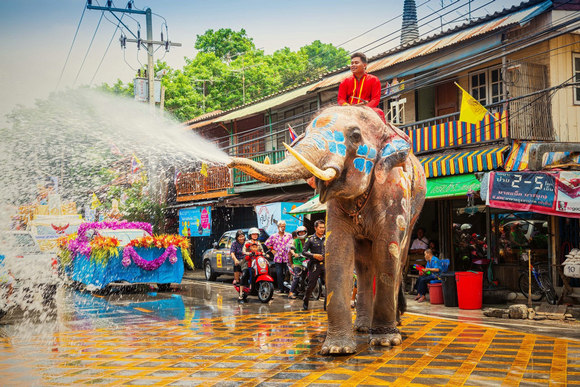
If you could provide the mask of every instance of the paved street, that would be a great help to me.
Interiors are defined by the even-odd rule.
[[[212,283],[189,279],[175,292],[155,292],[146,288],[130,289],[108,295],[97,295],[68,289],[59,291],[55,305],[45,312],[11,317],[0,328],[0,379],[5,386],[105,385],[234,386],[325,386],[333,385],[360,386],[394,385],[517,386],[551,386],[580,385],[580,341],[562,338],[557,328],[545,327],[546,332],[557,332],[551,336],[536,335],[533,328],[515,325],[510,329],[470,322],[468,318],[444,318],[408,313],[403,320],[404,345],[393,348],[369,348],[363,335],[359,335],[357,354],[340,357],[322,357],[318,355],[326,331],[326,318],[321,302],[311,302],[311,311],[300,311],[301,302],[278,297],[268,304],[260,304],[257,299],[239,306],[227,277],[222,282]]]

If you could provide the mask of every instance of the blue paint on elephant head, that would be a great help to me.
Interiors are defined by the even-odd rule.
[[[370,174],[374,165],[374,159],[376,155],[376,149],[372,148],[365,144],[358,146],[356,154],[358,156],[363,156],[354,159],[354,165],[356,169],[366,174]]]
[[[363,172],[365,168],[365,159],[363,158],[355,158],[353,162],[354,163],[354,167],[361,172]]]
[[[407,151],[410,149],[410,144],[406,141],[401,139],[397,139],[389,143],[383,148],[381,152],[381,156],[384,157],[388,156],[396,152]]]
[[[330,152],[336,154],[337,152],[337,147],[335,142],[329,142],[328,144],[328,148]]]
[[[374,163],[373,161],[367,160],[365,164],[365,169],[364,171],[367,175],[371,173]]]
[[[310,137],[317,147],[321,150],[325,150],[326,148],[326,144],[322,137],[317,133],[313,134]]]
[[[318,132],[311,135],[315,143],[319,149],[324,150],[327,146],[330,153],[336,154],[342,157],[346,157],[346,145],[344,144],[345,138],[342,132],[338,131],[333,131],[328,129],[326,130],[322,130]]]
[[[357,150],[356,154],[357,156],[361,156],[365,157],[368,153],[369,149],[367,145],[365,143],[364,145],[360,145]]]
[[[332,131],[328,130],[325,130],[320,132],[325,140],[330,141],[334,141],[334,136]]]

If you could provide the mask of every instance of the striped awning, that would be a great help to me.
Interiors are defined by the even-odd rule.
[[[446,154],[429,157],[420,158],[420,162],[424,166],[425,172],[427,178],[433,177],[455,175],[483,171],[494,170],[504,165],[504,152],[510,148],[509,146],[504,146],[500,147],[495,147],[466,152]]]

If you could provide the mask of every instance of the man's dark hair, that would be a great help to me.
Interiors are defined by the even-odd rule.
[[[424,232],[422,233],[426,233],[426,232],[425,228],[421,227],[416,230],[418,231],[422,230]]]
[[[315,220],[314,227],[316,228],[319,226],[317,225],[323,224],[324,226],[325,222],[325,221],[321,219],[320,219],[316,221]]]
[[[365,54],[360,52],[356,52],[351,55],[351,60],[355,58],[355,57],[359,57],[364,64],[367,64],[368,62],[367,58]]]

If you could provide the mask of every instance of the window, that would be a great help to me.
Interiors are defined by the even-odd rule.
[[[472,73],[469,75],[470,85],[470,94],[483,105],[496,103],[502,100],[503,96],[503,80],[500,67],[495,69],[487,69],[476,73]]]
[[[573,70],[575,78],[574,77],[574,82],[580,82],[580,53],[573,53]],[[574,92],[574,104],[580,104],[580,87],[575,87],[573,88]]]
[[[406,98],[401,99],[396,99],[388,101],[389,110],[386,117],[387,121],[395,125],[400,125],[404,124],[405,109]]]
[[[224,235],[219,242],[219,248],[230,248],[233,241],[233,238],[227,235]]]

